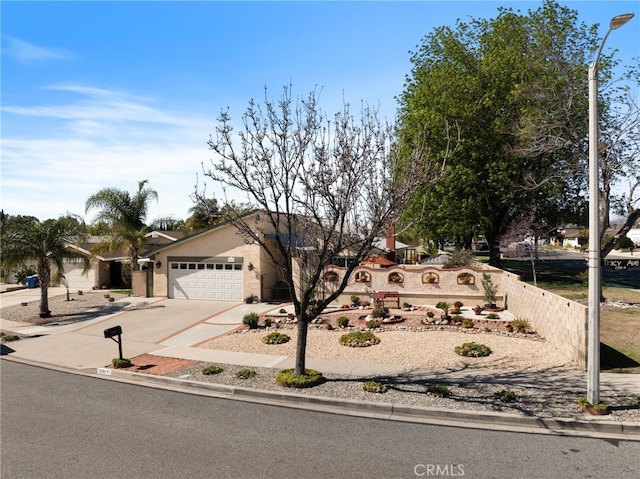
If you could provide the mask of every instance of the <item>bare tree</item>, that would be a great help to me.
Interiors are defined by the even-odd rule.
[[[625,220],[620,228],[602,247],[601,256],[605,257],[614,247],[618,240],[630,230],[640,218],[640,107],[637,100],[627,88],[623,88],[612,109],[607,114],[604,127],[600,130],[600,169],[601,173],[600,198],[600,221],[602,240],[605,232],[610,225],[609,215],[612,210],[621,215]],[[615,189],[618,185],[625,192],[616,195]]]
[[[404,208],[416,189],[436,175],[437,168],[423,149],[415,148],[409,160],[399,162],[392,128],[379,122],[375,110],[363,106],[360,120],[353,118],[347,103],[331,120],[319,109],[317,92],[312,92],[305,98],[292,99],[292,88],[288,85],[277,102],[270,101],[266,92],[262,105],[251,100],[242,118],[242,128],[235,136],[228,111],[223,111],[218,118],[218,125],[208,144],[216,156],[211,162],[212,168],[204,172],[206,178],[243,193],[257,209],[255,215],[246,216],[233,215],[230,219],[246,241],[258,244],[278,269],[288,288],[295,309],[298,333],[295,374],[304,375],[308,324],[344,291],[353,270],[367,255],[375,243]],[[336,256],[348,256],[347,269],[338,286],[322,299],[315,298],[326,267]]]

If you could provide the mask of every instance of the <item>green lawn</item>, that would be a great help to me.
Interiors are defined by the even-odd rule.
[[[606,305],[601,310],[601,369],[612,372],[640,373],[640,341],[638,337],[640,330],[640,292],[634,291],[624,287],[606,286],[603,290],[604,297],[609,301],[626,303],[632,307],[619,307]],[[588,283],[582,275],[554,268],[547,263],[540,265],[537,269],[537,285],[541,288],[586,305],[588,298]],[[503,260],[503,268],[521,275],[524,281],[533,285],[533,278],[530,261]]]

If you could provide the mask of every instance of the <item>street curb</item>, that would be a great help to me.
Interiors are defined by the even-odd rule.
[[[216,384],[112,369],[111,377],[127,380],[135,383],[160,384],[175,390],[182,390],[224,398],[346,415],[409,422],[415,422],[456,427],[574,436],[620,439],[640,442],[640,422],[620,422],[596,420],[580,420],[571,418],[537,417],[520,416],[515,414],[492,412],[464,411],[387,403],[373,402],[304,395],[284,391],[280,392]]]
[[[620,422],[596,420],[580,420],[571,418],[533,417],[486,411],[466,411],[354,400],[296,394],[289,392],[279,392],[224,385],[127,371],[109,368],[87,368],[81,369],[45,363],[14,357],[2,356],[2,359],[68,373],[144,386],[165,389],[183,393],[308,410],[343,415],[453,427],[566,436],[572,436],[622,440],[640,442],[640,422]]]

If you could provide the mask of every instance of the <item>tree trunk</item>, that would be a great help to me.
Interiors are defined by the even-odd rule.
[[[51,312],[48,307],[48,289],[50,277],[50,269],[46,266],[38,268],[38,274],[40,282],[41,301],[40,306],[40,311],[39,316],[42,318],[47,318],[51,317]]]
[[[301,375],[305,373],[306,365],[306,351],[308,327],[308,321],[299,317],[297,325],[298,329],[298,335],[297,339],[296,352],[295,369],[294,374]]]

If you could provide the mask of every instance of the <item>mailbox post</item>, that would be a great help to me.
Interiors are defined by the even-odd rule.
[[[123,361],[122,344],[121,338],[122,330],[121,326],[118,325],[113,327],[105,329],[104,332],[104,337],[109,338],[118,343],[119,355],[119,359]],[[117,339],[115,339],[116,337],[117,335]]]

